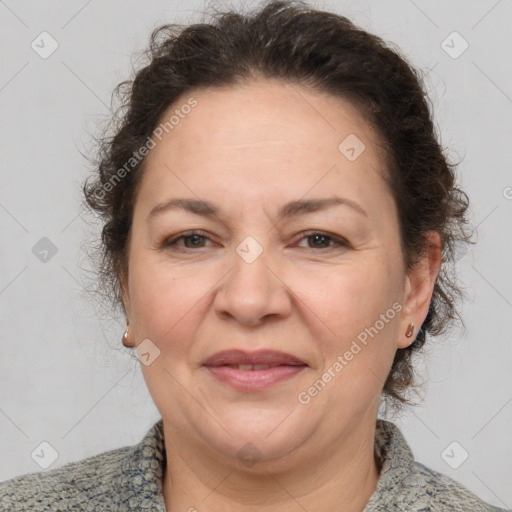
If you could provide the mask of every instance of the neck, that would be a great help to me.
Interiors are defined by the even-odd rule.
[[[359,427],[343,437],[343,444],[335,449],[331,445],[322,452],[317,451],[306,459],[302,456],[300,460],[259,462],[251,468],[240,468],[237,462],[229,463],[220,456],[178,437],[175,432],[164,430],[167,458],[163,481],[163,491],[167,512],[185,511],[198,512],[205,510],[212,512],[291,512],[309,510],[321,510],[325,512],[361,512],[377,486],[380,469],[374,455],[375,422],[366,428]]]

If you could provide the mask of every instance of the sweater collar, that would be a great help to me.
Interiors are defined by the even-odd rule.
[[[162,487],[166,456],[163,429],[163,422],[161,418],[147,433],[141,442],[128,450],[122,460],[118,484],[118,490],[113,498],[116,506],[112,510],[118,510],[164,512],[166,511]]]

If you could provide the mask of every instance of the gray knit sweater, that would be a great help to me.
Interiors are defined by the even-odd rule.
[[[141,511],[166,512],[162,491],[162,480],[166,457],[161,419],[150,430],[139,444],[110,451],[45,472],[26,474],[0,483],[0,512],[31,511],[92,511],[96,512],[119,511]],[[497,512],[506,510],[485,503],[467,489],[450,478],[415,462],[410,448],[398,428],[390,422],[377,420],[375,448],[382,465],[378,485],[363,512],[417,511],[430,512]]]

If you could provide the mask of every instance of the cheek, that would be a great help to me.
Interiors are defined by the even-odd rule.
[[[201,307],[201,298],[208,292],[208,280],[199,278],[186,272],[179,268],[166,265],[154,260],[150,255],[135,254],[135,250],[133,256],[130,261],[129,280],[131,314],[135,321],[138,339],[149,338],[160,346],[164,340],[173,339],[180,339],[179,333],[185,328],[188,320],[196,314],[196,309]]]
[[[350,396],[369,399],[379,392],[380,387],[383,386],[393,360],[398,332],[400,304],[397,300],[398,295],[394,282],[396,271],[392,269],[384,262],[374,258],[368,265],[353,265],[349,268],[329,276],[327,291],[323,294],[316,294],[317,300],[315,310],[320,312],[322,320],[330,328],[321,340],[325,370],[337,375],[333,388],[333,397]],[[335,362],[340,363],[334,368]]]
[[[311,401],[310,406],[319,410],[328,409],[333,424],[341,424],[364,413],[367,408],[377,406],[380,394],[393,360],[398,320],[396,297],[396,289],[393,284],[398,269],[392,269],[387,261],[378,257],[375,252],[366,258],[351,261],[346,266],[309,276],[303,283],[302,291],[313,290],[304,294],[304,303],[309,298],[308,307],[321,319],[322,333],[315,341],[322,354],[323,366],[311,381],[309,388],[301,389]]]
[[[330,332],[322,338],[322,350],[325,367],[324,371],[336,376],[332,381],[328,400],[334,405],[343,402],[345,407],[360,407],[355,403],[368,404],[379,395],[391,366],[396,348],[396,339],[398,332],[400,303],[397,301],[391,275],[383,271],[387,268],[376,263],[370,267],[351,267],[350,272],[343,272],[329,279],[329,293],[319,298],[318,310],[323,312],[322,319],[335,334]],[[331,382],[330,376],[323,374]]]
[[[303,289],[308,291],[305,295],[311,303],[311,309],[315,311],[329,329],[327,332],[333,335],[335,342],[348,343],[367,327],[374,324],[391,307],[397,297],[393,283],[393,273],[388,265],[376,258],[369,258],[366,262],[362,261],[327,271],[324,275],[320,274],[311,277],[308,283],[304,283]]]

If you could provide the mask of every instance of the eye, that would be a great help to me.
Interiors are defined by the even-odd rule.
[[[201,243],[207,239],[210,240],[205,233],[198,231],[192,231],[183,233],[176,237],[169,239],[165,240],[162,244],[163,247],[168,248],[174,248],[176,247],[188,249],[198,248],[202,248],[205,246]],[[185,245],[183,246],[177,243],[183,241]]]
[[[348,246],[348,243],[342,239],[326,233],[314,231],[310,231],[301,233],[302,237],[301,240],[311,240],[313,245],[308,245],[308,248],[327,249],[334,247],[344,247]]]

